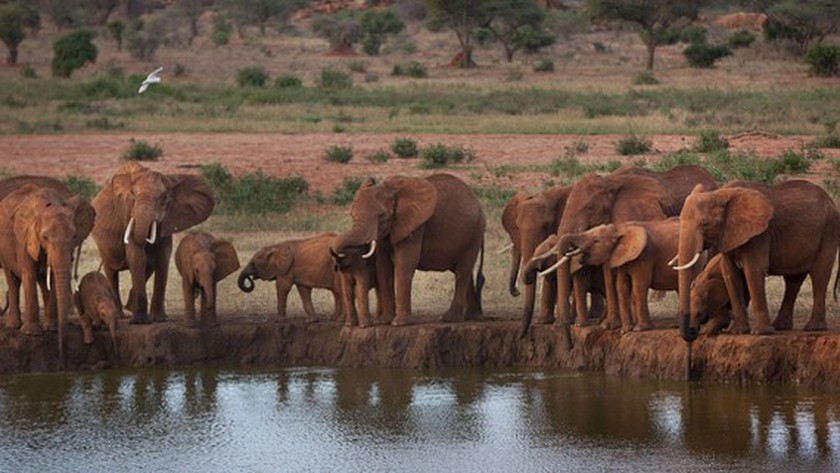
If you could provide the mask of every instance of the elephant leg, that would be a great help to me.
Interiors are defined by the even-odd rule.
[[[631,285],[629,277],[625,274],[617,271],[616,278],[616,288],[618,307],[620,316],[622,333],[630,332],[633,328],[633,321],[631,303]]]
[[[652,282],[652,273],[645,274],[636,276],[631,278],[632,290],[633,313],[635,320],[634,331],[646,331],[652,329],[653,325],[650,316],[648,302],[648,292]]]
[[[146,254],[144,248],[131,242],[126,245],[126,256],[129,263],[129,270],[131,278],[131,287],[127,306],[132,313],[131,324],[145,324],[150,323],[148,312],[148,303],[146,290],[147,272]]]
[[[572,288],[572,283],[569,264],[567,261],[557,269],[557,283],[555,313],[555,324],[563,324],[572,323],[573,315],[578,312],[573,312],[570,301],[570,295]],[[574,321],[577,324],[585,324],[586,319],[585,318]]]
[[[165,296],[172,246],[172,237],[160,238],[158,242],[154,247],[156,250],[156,254],[154,258],[154,281],[150,311],[150,317],[153,322],[160,322],[168,320],[165,310]]]
[[[607,314],[606,319],[602,322],[601,326],[606,329],[611,329],[618,328],[620,324],[617,295],[615,285],[615,271],[607,265],[603,265],[602,269],[604,277],[604,283],[605,289]]]
[[[36,272],[35,263],[27,258],[19,258],[19,263],[21,266],[21,281],[23,289],[24,304],[23,321],[21,330],[24,334],[31,335],[39,335],[43,333],[42,328],[39,324],[39,309],[36,279]]]
[[[799,274],[801,275],[784,276],[785,286],[785,290],[782,302],[775,320],[774,319],[773,325],[776,330],[783,330],[785,331],[793,329],[793,314],[796,298],[807,274]]]
[[[825,321],[827,288],[828,288],[832,266],[828,266],[827,270],[821,268],[814,270],[810,273],[812,288],[813,303],[810,317],[803,328],[804,331],[823,331],[828,329]]]
[[[341,296],[339,291],[331,290],[331,293],[333,297],[334,303],[334,308],[330,318],[331,321],[336,322],[340,320],[342,315]]]
[[[576,317],[575,325],[580,326],[587,326],[590,324],[587,316],[587,301],[586,296],[588,288],[588,278],[589,280],[588,270],[584,269],[572,275],[573,300]]]
[[[275,322],[278,323],[286,319],[286,313],[287,299],[288,295],[291,290],[293,282],[289,279],[285,279],[278,277],[276,281],[277,310],[276,315]]]
[[[313,306],[311,293],[312,291],[311,287],[300,285],[302,284],[297,284],[297,289],[301,299],[305,313],[307,314],[306,323],[315,323],[319,321],[318,317],[315,311]]]
[[[355,299],[358,307],[357,312],[357,316],[359,324],[359,327],[367,327],[371,325],[371,317],[369,307],[369,290],[363,279],[360,276],[355,278]]]
[[[344,325],[348,327],[355,326],[357,323],[357,315],[355,307],[354,294],[354,278],[349,274],[342,274],[340,279],[341,283],[342,310],[344,314]]]
[[[375,255],[375,274],[378,306],[377,310],[379,314],[380,321],[384,323],[389,323],[393,321],[396,315],[396,300],[394,284],[394,266],[390,256],[384,254],[378,251]]]
[[[543,324],[550,324],[555,321],[554,314],[554,310],[557,293],[557,280],[556,271],[551,274],[547,275],[544,279],[540,296],[540,311],[536,323]]]
[[[4,268],[4,273],[8,288],[8,294],[9,302],[8,313],[6,317],[6,328],[16,329],[20,328],[21,324],[20,301],[20,288],[21,282],[19,278],[11,272],[8,268]]]
[[[747,286],[750,296],[752,312],[756,323],[752,333],[761,334],[772,334],[775,330],[770,321],[765,289],[765,282],[766,268],[754,268],[749,265],[745,265],[744,270]]]
[[[421,239],[412,237],[406,242],[402,243],[399,247],[394,249],[394,280],[396,313],[391,325],[406,325],[409,321],[411,314],[411,292],[414,273],[418,265],[420,256],[420,247]]]
[[[195,309],[195,297],[193,283],[186,278],[182,278],[182,289],[185,307],[184,318],[184,325],[188,327],[194,327],[197,325]]]
[[[442,321],[447,322],[460,322],[466,320],[466,305],[469,292],[469,288],[472,284],[472,276],[471,271],[464,271],[463,265],[455,270],[455,293],[449,309],[442,317]]]
[[[216,287],[210,287],[206,289],[202,287],[200,290],[201,302],[201,323],[207,326],[213,327],[218,325],[216,315]]]
[[[745,288],[741,276],[740,271],[729,256],[724,255],[721,260],[721,265],[722,273],[732,307],[733,319],[729,332],[733,334],[740,334],[749,333],[750,329],[747,314],[744,294]]]
[[[117,306],[121,308],[124,307],[122,302],[119,284],[119,271],[103,266],[103,271],[109,286],[113,290],[113,294],[115,294],[117,299]],[[125,313],[121,313],[120,316],[125,317]]]
[[[594,292],[590,292],[590,300],[591,302],[588,315],[589,319],[595,320],[600,322],[604,318],[606,309],[605,299],[603,295]]]

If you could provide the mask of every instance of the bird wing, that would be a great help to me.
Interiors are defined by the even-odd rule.
[[[145,80],[141,85],[138,91],[138,94],[143,93],[149,86],[149,82],[148,84]]]
[[[159,82],[160,81],[160,77],[159,75],[160,73],[163,69],[163,67],[161,66],[148,75],[146,80],[155,82]]]

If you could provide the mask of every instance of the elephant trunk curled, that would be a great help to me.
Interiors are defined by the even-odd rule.
[[[254,280],[254,270],[253,265],[249,263],[240,273],[237,282],[239,289],[244,292],[249,293],[253,291],[255,287]]]

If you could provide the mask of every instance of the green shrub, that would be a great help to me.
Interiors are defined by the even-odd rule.
[[[26,79],[32,79],[37,78],[37,73],[34,67],[31,64],[27,63],[22,66],[21,71],[21,76]]]
[[[345,176],[342,183],[332,191],[329,200],[331,204],[339,206],[349,205],[353,200],[364,179],[360,177]]]
[[[655,77],[652,71],[644,70],[637,73],[634,77],[632,83],[635,85],[655,85],[659,83],[659,82]]]
[[[840,75],[840,46],[837,46],[818,43],[809,48],[805,56],[805,61],[810,67],[811,72],[815,75],[821,77],[828,77]]]
[[[300,78],[296,76],[292,75],[284,75],[279,77],[275,80],[274,87],[277,88],[296,88],[302,86],[302,82]]]
[[[162,41],[160,31],[153,31],[153,28],[147,28],[144,22],[138,18],[130,22],[125,34],[126,46],[129,52],[135,59],[146,60],[153,58]]]
[[[567,156],[570,156],[580,154],[584,154],[588,153],[589,149],[589,145],[585,140],[580,139],[575,141],[568,145],[564,147]]]
[[[322,14],[317,16],[311,23],[311,28],[316,35],[320,36],[328,41],[332,50],[340,52],[352,50],[353,46],[362,38],[362,29],[359,21],[354,14],[355,13],[345,10],[332,14]]]
[[[746,30],[739,30],[729,36],[726,43],[729,48],[734,49],[741,48],[745,48],[751,46],[755,42],[756,38],[754,34]]]
[[[211,41],[217,46],[221,46],[229,44],[233,29],[231,24],[223,17],[218,15],[213,18],[213,25],[211,35]]]
[[[520,47],[525,50],[528,54],[536,54],[542,49],[556,43],[556,33],[540,30],[526,24],[516,29],[512,43],[516,47]]]
[[[106,30],[110,36],[114,39],[117,44],[117,50],[122,51],[123,34],[125,31],[126,27],[125,23],[119,20],[111,20],[106,25]]]
[[[583,175],[590,171],[591,169],[581,163],[579,159],[573,154],[567,153],[566,156],[558,158],[552,161],[549,166],[549,173],[554,176],[565,176],[571,178],[575,178]]]
[[[87,177],[74,175],[68,175],[63,181],[72,194],[77,194],[89,200],[96,196],[101,188],[91,179]]]
[[[453,164],[471,161],[475,156],[474,151],[468,148],[460,147],[450,147],[440,143],[436,143],[422,150],[421,155],[422,161],[420,165],[421,168],[430,169],[444,167]]]
[[[346,163],[350,161],[353,157],[353,149],[351,145],[344,146],[336,145],[332,145],[325,150],[324,159],[329,162]]]
[[[395,64],[392,69],[391,76],[404,76],[416,78],[424,78],[428,77],[428,71],[425,65],[417,61],[411,61],[404,64]]]
[[[387,162],[390,158],[388,152],[382,149],[379,149],[366,155],[366,159],[372,163],[382,163]]]
[[[391,146],[391,150],[398,158],[412,158],[418,156],[418,149],[417,142],[410,138],[396,138]]]
[[[502,209],[517,191],[514,189],[494,186],[492,187],[473,187],[472,190],[481,203],[483,207],[488,208]]]
[[[286,213],[306,194],[309,185],[302,177],[294,176],[277,178],[264,175],[262,171],[247,174],[235,179],[224,166],[218,163],[201,166],[202,175],[214,189],[216,201],[214,211],[223,214],[237,214],[260,215],[271,213]]]
[[[371,56],[378,56],[381,47],[388,36],[396,35],[405,29],[405,25],[392,10],[369,9],[362,12],[360,23],[362,39],[362,48],[365,53]]]
[[[268,73],[263,68],[255,66],[238,69],[236,76],[236,82],[239,87],[264,87],[269,79]]]
[[[354,60],[347,63],[347,67],[349,71],[359,73],[366,73],[366,64],[362,61],[358,60]]]
[[[553,72],[555,69],[553,60],[548,59],[543,59],[538,61],[534,64],[533,69],[536,72]]]
[[[713,130],[702,130],[697,137],[694,147],[695,150],[699,152],[712,152],[729,148],[729,142],[718,133],[720,132]]]
[[[727,56],[732,55],[732,51],[726,46],[720,45],[712,45],[700,43],[694,43],[683,49],[683,54],[691,67],[704,68],[711,68],[717,60]]]
[[[679,42],[690,44],[701,43],[707,43],[707,29],[701,26],[688,26],[679,31]]]
[[[92,42],[94,35],[92,31],[82,29],[70,33],[56,40],[53,46],[52,74],[56,77],[70,77],[73,71],[80,68],[89,62],[94,64],[98,54],[98,50]]]
[[[789,149],[783,151],[780,157],[775,162],[775,167],[777,174],[794,174],[806,172],[810,167],[810,162],[804,155]]]
[[[127,150],[123,153],[122,158],[126,160],[139,161],[157,161],[163,154],[162,148],[157,145],[152,145],[143,140],[136,140],[131,137],[131,143]]]
[[[702,161],[700,155],[684,149],[663,156],[656,164],[652,166],[654,170],[662,171],[666,171],[677,166],[688,165],[701,165]]]
[[[818,148],[831,148],[836,149],[840,148],[840,135],[833,133],[829,133],[814,140],[811,145]]]
[[[337,69],[331,68],[326,68],[321,71],[319,86],[326,89],[348,89],[352,88],[353,82],[349,74]]]
[[[616,151],[622,155],[637,155],[647,153],[651,150],[652,145],[651,141],[643,137],[637,136],[634,133],[619,140],[616,146]]]

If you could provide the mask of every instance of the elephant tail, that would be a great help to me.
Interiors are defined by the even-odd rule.
[[[838,271],[836,275],[835,276],[835,281],[833,289],[833,293],[834,301],[838,303],[838,285],[840,285],[840,247],[838,247]]]
[[[475,291],[477,299],[477,306],[479,314],[483,314],[482,299],[482,292],[485,282],[485,277],[483,273],[484,258],[485,250],[485,241],[483,237],[482,238],[479,260],[479,265],[476,277]]]

